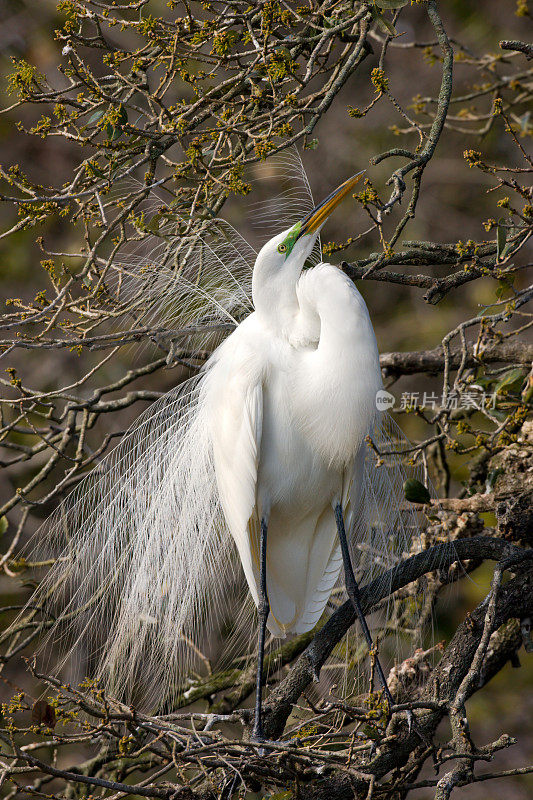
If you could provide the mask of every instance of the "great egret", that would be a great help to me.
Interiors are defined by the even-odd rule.
[[[99,659],[97,676],[112,695],[130,699],[141,684],[158,707],[176,697],[189,698],[182,685],[191,659],[198,654],[198,643],[234,585],[234,542],[259,616],[255,738],[262,739],[261,694],[266,627],[275,635],[308,631],[318,622],[344,564],[347,591],[357,611],[368,646],[373,642],[358,603],[358,590],[348,546],[359,546],[357,567],[366,577],[393,564],[408,551],[418,524],[415,513],[402,503],[403,473],[398,455],[377,469],[364,442],[369,433],[378,447],[386,438],[386,416],[376,410],[376,394],[382,386],[375,336],[365,304],[354,284],[337,268],[326,263],[305,269],[323,223],[361,176],[356,175],[265,245],[255,259],[249,303],[252,249],[229,228],[223,228],[222,245],[200,242],[198,261],[189,242],[183,243],[184,261],[166,266],[177,239],[163,237],[164,253],[136,263],[140,268],[133,295],[146,302],[148,315],[175,314],[175,334],[203,344],[238,315],[248,315],[213,353],[200,373],[151,405],[101,465],[84,479],[37,535],[54,544],[61,555],[30,602],[30,608],[52,605],[51,633],[59,633],[68,656],[76,649]],[[384,691],[391,702],[381,665],[375,663]]]
[[[376,394],[382,385],[376,340],[365,303],[355,285],[337,268],[327,263],[303,270],[324,221],[360,179],[361,173],[344,182],[300,222],[271,239],[260,251],[254,266],[252,289],[255,310],[218,349],[206,385],[217,484],[227,524],[238,548],[247,581],[259,613],[257,681],[254,737],[262,739],[261,696],[266,627],[275,635],[306,632],[317,624],[343,564],[347,588],[370,648],[372,640],[358,601],[358,588],[351,563],[345,529],[345,516],[350,517],[363,481],[364,440],[376,415]],[[378,661],[378,673],[389,698],[386,681]]]

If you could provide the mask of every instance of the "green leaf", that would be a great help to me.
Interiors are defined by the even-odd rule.
[[[128,116],[125,107],[121,104],[119,108],[118,118],[118,122],[122,125],[127,124],[128,120]]]
[[[89,118],[86,124],[90,124],[97,121],[98,120],[103,116],[105,112],[105,108],[101,108],[103,109],[98,110],[92,114]]]
[[[106,123],[105,130],[108,136],[109,140],[114,141],[119,138],[122,134],[121,128],[115,127],[110,123]]]
[[[0,520],[0,536],[3,536],[6,532],[8,528],[8,521],[6,517],[1,515]]]
[[[519,390],[525,378],[525,372],[520,368],[515,368],[506,372],[499,380],[495,387],[495,392],[500,393],[502,389],[506,389],[508,391]]]
[[[481,375],[475,377],[475,383],[485,388],[491,386],[494,382],[494,377],[492,376]]]
[[[159,228],[162,216],[158,211],[152,218],[146,226],[147,230],[156,235],[159,231]]]
[[[503,218],[498,221],[497,232],[497,260],[499,261],[503,254],[507,239],[507,228],[501,223],[504,221]]]
[[[375,7],[373,7],[370,9],[372,17],[377,24],[381,31],[389,35],[397,37],[398,33],[394,26],[388,20],[383,17],[381,12]]]
[[[405,498],[410,502],[421,503],[426,504],[430,503],[431,497],[427,488],[419,481],[416,479],[412,478],[405,481],[403,486]]]

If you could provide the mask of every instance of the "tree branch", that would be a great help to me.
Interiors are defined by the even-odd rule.
[[[498,43],[501,49],[515,51],[523,53],[529,61],[533,58],[533,45],[529,43],[524,42],[517,40],[502,40]]]
[[[452,702],[470,668],[482,636],[488,605],[483,601],[460,625],[441,660],[432,675],[424,696],[443,702],[439,708],[417,712],[417,727],[409,732],[406,725],[394,736],[387,736],[387,744],[379,747],[376,757],[365,766],[365,775],[372,775],[376,779],[382,778],[393,769],[401,767],[423,746],[421,736],[426,741],[431,740],[446,711],[447,705]],[[533,613],[533,570],[530,565],[528,570],[511,580],[501,589],[495,611],[493,631],[511,619]],[[368,779],[339,771],[332,776],[315,782],[308,795],[309,800],[350,800],[367,797]],[[498,558],[497,549],[505,558],[505,546],[495,548],[490,555],[491,546],[486,542],[486,537],[478,537],[477,542],[487,558]],[[501,658],[488,664],[496,670],[493,674],[486,666],[484,672],[484,684],[502,667]],[[456,542],[460,550],[468,550],[468,544],[478,547],[475,539]],[[470,686],[468,696],[472,695],[480,686]],[[523,555],[531,558],[531,551],[522,551]],[[510,639],[512,646],[516,648],[516,639]]]
[[[393,377],[424,372],[437,373],[444,371],[444,349],[440,346],[433,349],[422,351],[384,353],[380,355],[380,365],[386,377]],[[474,344],[467,344],[466,362],[462,366],[472,366],[487,363],[513,363],[529,365],[533,359],[533,345],[518,341],[506,341],[497,343],[490,343],[479,353],[474,353]],[[464,354],[460,348],[450,352],[449,369],[456,369],[461,365]]]
[[[364,614],[386,597],[417,579],[428,572],[445,569],[455,562],[470,558],[500,560],[512,557],[519,559],[531,553],[502,540],[489,537],[475,537],[437,545],[402,562],[361,589],[361,606]],[[313,682],[326,660],[356,619],[352,603],[348,600],[332,616],[317,634],[298,660],[287,677],[271,692],[264,710],[264,724],[266,735],[271,738],[279,738],[293,706],[307,687]]]

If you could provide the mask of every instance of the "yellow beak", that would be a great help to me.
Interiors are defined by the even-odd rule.
[[[316,232],[327,218],[359,181],[364,173],[364,170],[349,178],[343,183],[312,210],[301,222],[301,226],[298,237]]]

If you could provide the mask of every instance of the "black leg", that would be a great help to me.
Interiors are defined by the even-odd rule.
[[[256,684],[255,717],[253,736],[256,741],[260,741],[264,739],[262,724],[262,698],[265,638],[267,621],[270,609],[267,590],[266,569],[267,537],[267,520],[261,519],[260,544],[260,593],[258,610],[259,618],[258,645],[257,679]]]
[[[373,650],[373,644],[370,632],[365,618],[360,605],[360,601],[359,588],[353,570],[349,552],[343,517],[342,508],[339,503],[335,508],[335,516],[337,525],[337,529],[342,553],[345,575],[346,589],[349,597],[352,602],[358,618],[369,649]],[[391,695],[378,657],[376,655],[375,666],[386,697],[390,708],[393,704],[393,699]]]

